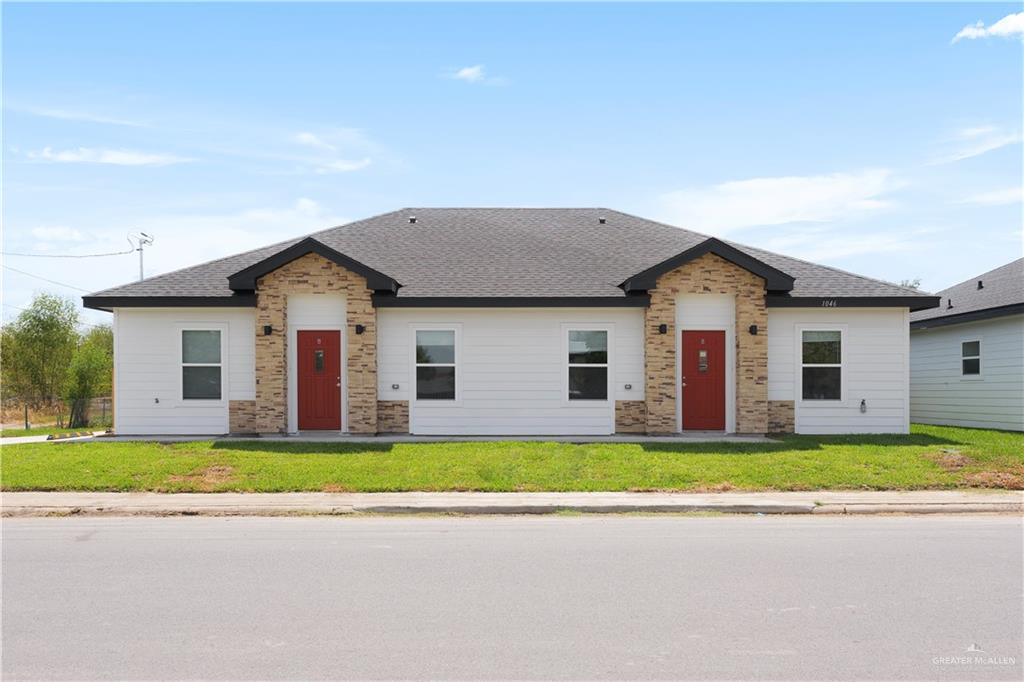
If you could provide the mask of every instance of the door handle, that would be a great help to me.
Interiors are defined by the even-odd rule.
[[[686,387],[686,383],[684,382],[685,383],[681,383],[681,387],[685,388]]]

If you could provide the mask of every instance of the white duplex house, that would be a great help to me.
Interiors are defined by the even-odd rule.
[[[913,313],[911,317],[911,417],[916,422],[936,424],[1024,431],[1024,257],[955,285],[938,293],[941,299],[939,307]]]
[[[913,290],[606,209],[404,209],[85,296],[85,306],[113,312],[115,340],[114,431],[119,434],[290,433],[315,430],[356,434],[510,435],[667,434],[689,431],[740,433],[905,433],[909,430],[910,313],[935,307],[939,299]]]

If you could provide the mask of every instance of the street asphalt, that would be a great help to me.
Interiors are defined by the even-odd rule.
[[[681,517],[677,516],[156,518],[13,518],[3,519],[2,679],[872,679],[1022,679],[1024,522],[1018,515],[913,517]]]

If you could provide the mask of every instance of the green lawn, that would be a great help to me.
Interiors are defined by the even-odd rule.
[[[296,443],[248,441],[210,441],[164,445],[138,442],[45,443],[4,446],[0,466],[2,490],[175,491],[369,491],[444,490],[515,491],[728,490],[903,489],[982,487],[1024,489],[1024,434],[921,425],[908,436],[792,436],[773,444],[579,444],[532,442],[432,443],[418,444]]]

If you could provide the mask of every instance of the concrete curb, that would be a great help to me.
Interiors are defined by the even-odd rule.
[[[680,493],[268,493],[59,493],[9,492],[2,495],[2,516],[7,517],[86,515],[121,516],[244,516],[387,514],[536,515],[563,513],[604,514],[642,513],[649,514],[669,513],[774,514],[810,515],[1024,513],[1024,492],[1008,491],[825,492],[729,493],[702,494]]]

